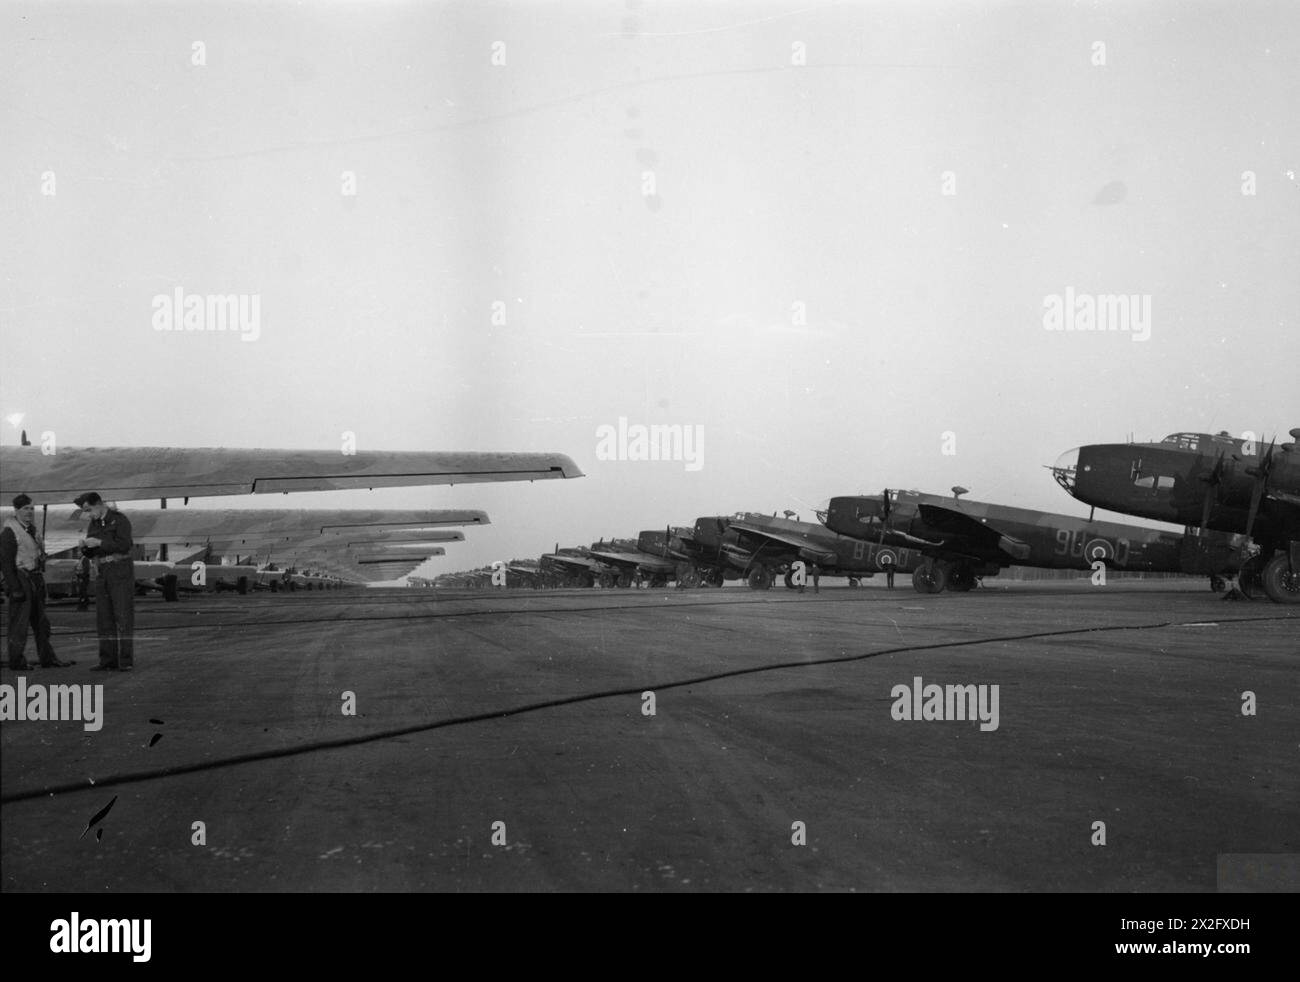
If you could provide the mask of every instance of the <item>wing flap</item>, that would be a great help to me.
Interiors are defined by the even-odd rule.
[[[944,542],[943,546],[953,548],[973,546],[975,552],[982,553],[997,550],[1014,560],[1028,559],[1030,547],[1027,543],[1002,533],[994,526],[978,520],[957,510],[932,504],[921,503],[917,506],[926,525],[955,537]]]

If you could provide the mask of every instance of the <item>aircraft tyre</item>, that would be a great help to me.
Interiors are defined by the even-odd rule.
[[[767,568],[760,565],[752,567],[748,575],[747,581],[750,588],[754,590],[763,590],[770,589],[773,583],[774,578],[771,572]]]
[[[1261,575],[1264,564],[1261,556],[1254,556],[1242,565],[1238,577],[1238,591],[1248,599],[1257,599],[1262,589]]]
[[[952,591],[967,592],[973,589],[977,583],[975,577],[968,567],[957,567],[951,571],[948,587]]]
[[[1261,575],[1262,584],[1265,592],[1276,603],[1300,604],[1300,570],[1292,568],[1289,557],[1285,552],[1280,552],[1265,565]]]
[[[630,588],[632,584],[632,578],[631,574],[625,572],[618,575],[615,585],[619,588],[624,589]]]
[[[913,585],[916,592],[935,594],[941,593],[947,587],[949,580],[949,571],[947,566],[942,563],[931,562],[918,567],[913,575]]]
[[[1210,580],[1210,589],[1216,593],[1222,593],[1227,588],[1227,584],[1223,577],[1216,575],[1211,575]]]
[[[848,586],[851,588],[858,588],[860,585],[860,580],[856,577],[848,577]]]
[[[686,588],[696,588],[702,585],[702,578],[700,572],[695,567],[690,567],[682,572],[678,580],[680,586]]]

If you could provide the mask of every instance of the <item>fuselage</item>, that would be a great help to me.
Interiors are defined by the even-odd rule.
[[[1219,435],[1184,433],[1170,435],[1158,443],[1084,445],[1063,455],[1052,468],[1057,481],[1075,498],[1096,508],[1172,523],[1232,533],[1246,533],[1253,499],[1259,494],[1258,512],[1251,533],[1256,540],[1279,543],[1300,538],[1300,455],[1290,443],[1271,448],[1266,444]],[[1267,470],[1266,493],[1259,492],[1261,472]]]

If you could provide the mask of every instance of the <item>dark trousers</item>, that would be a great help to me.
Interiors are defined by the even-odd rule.
[[[99,663],[106,666],[125,667],[133,665],[133,631],[135,586],[133,562],[119,561],[101,564],[95,590],[96,606],[96,623],[99,642]]]
[[[83,558],[78,565],[76,575],[76,580],[78,595],[78,609],[83,610],[89,608],[89,585],[90,581],[89,560]]]
[[[50,641],[51,628],[45,609],[45,589],[43,575],[18,569],[18,575],[24,595],[20,601],[9,596],[8,637],[8,664],[12,669],[22,664],[29,628],[34,631],[37,652],[40,662],[47,664],[57,659]]]

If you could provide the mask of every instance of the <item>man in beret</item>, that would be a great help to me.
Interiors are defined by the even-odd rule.
[[[25,659],[24,651],[29,627],[34,632],[37,652],[42,667],[65,667],[76,663],[59,661],[50,642],[51,627],[45,611],[44,563],[46,559],[43,540],[34,523],[35,510],[30,497],[25,494],[20,494],[13,499],[14,514],[5,521],[0,531],[0,574],[10,601],[8,625],[8,667],[22,671],[32,667]]]
[[[97,632],[99,641],[99,663],[91,671],[130,671],[133,667],[133,629],[135,582],[132,554],[133,544],[131,525],[125,515],[108,507],[97,492],[90,492],[77,496],[75,502],[90,519],[86,537],[81,540],[84,554],[96,565],[98,576],[95,586]]]

